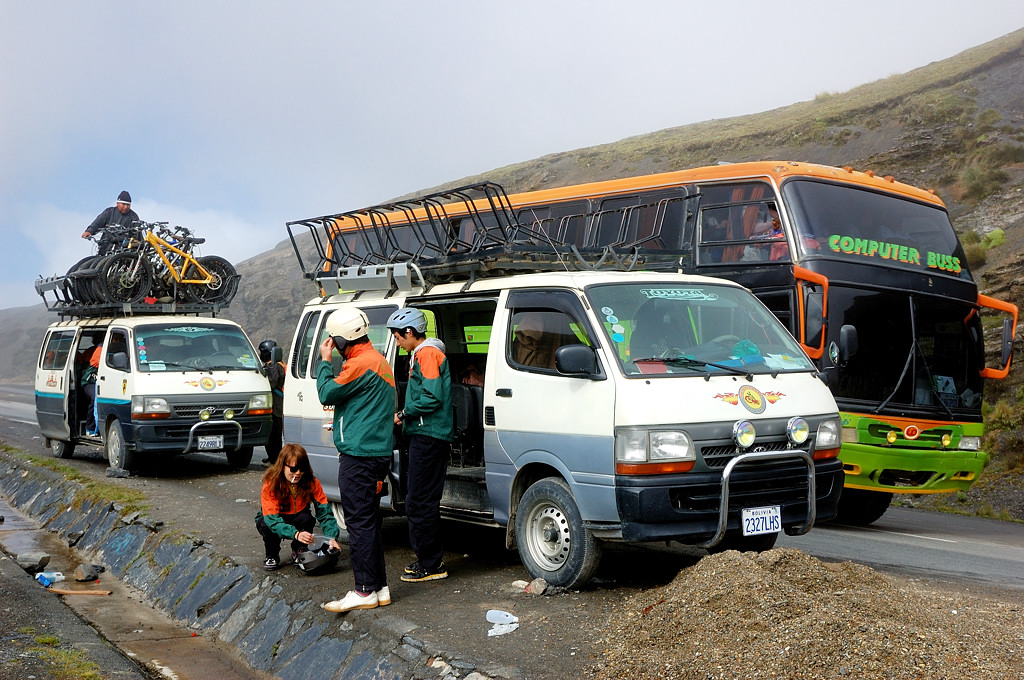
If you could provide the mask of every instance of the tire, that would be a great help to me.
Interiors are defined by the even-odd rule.
[[[99,278],[106,300],[115,303],[136,303],[149,293],[152,287],[152,270],[148,261],[140,258],[139,254],[128,252],[123,252],[111,256],[102,267]]]
[[[715,546],[707,551],[712,554],[724,552],[728,550],[735,550],[741,552],[764,552],[772,549],[776,543],[779,533],[773,533],[750,536],[734,535],[725,537]]]
[[[105,454],[110,467],[115,469],[132,472],[136,469],[134,452],[129,450],[126,445],[120,423],[115,419],[110,422],[107,428],[104,442]]]
[[[844,488],[839,500],[837,515],[833,522],[858,526],[866,526],[876,521],[882,517],[888,508],[893,498],[893,493]]]
[[[216,256],[199,257],[197,261],[214,279],[208,284],[187,284],[187,294],[195,303],[215,303],[228,302],[233,295],[236,284],[236,271],[232,264],[222,257]],[[190,267],[184,278],[200,278],[194,267]]]
[[[540,480],[527,489],[518,506],[515,522],[516,538],[521,559],[531,576],[542,578],[552,585],[568,588],[581,586],[592,578],[600,562],[601,546],[597,539],[584,527],[578,507],[566,482],[559,478],[550,477]]]
[[[69,268],[65,277],[63,286],[65,294],[71,301],[79,303],[87,303],[91,302],[91,289],[87,281],[83,281],[73,275],[78,269],[85,269],[89,266],[86,263],[93,259],[96,255],[90,255],[83,258]]]
[[[253,446],[244,446],[236,450],[226,452],[227,459],[230,466],[237,469],[245,469],[250,465],[253,455]]]
[[[46,441],[52,455],[57,458],[65,459],[69,459],[73,456],[75,445],[74,443],[66,441],[54,439],[47,439]]]

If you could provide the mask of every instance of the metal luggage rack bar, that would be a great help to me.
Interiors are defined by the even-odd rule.
[[[76,300],[68,294],[66,286],[66,276],[60,275],[48,277],[41,277],[35,281],[35,287],[48,311],[56,313],[62,318],[112,317],[168,314],[191,315],[216,315],[227,306],[235,294],[240,276],[236,274],[231,282],[225,283],[234,287],[224,302],[212,303],[155,302],[119,303],[108,302],[100,303],[83,303]],[[52,299],[47,297],[47,293],[52,294]]]
[[[316,284],[322,295],[328,294],[323,285],[336,284],[338,291],[389,290],[408,290],[415,286],[427,288],[438,283],[541,271],[624,270],[643,269],[676,270],[684,253],[677,250],[648,250],[616,244],[581,248],[551,235],[536,222],[526,225],[519,221],[503,187],[490,181],[348,212],[288,222],[286,227],[303,276]]]

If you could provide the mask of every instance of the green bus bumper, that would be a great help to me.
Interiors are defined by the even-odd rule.
[[[989,454],[979,451],[894,448],[867,444],[843,443],[840,454],[844,467],[845,476],[844,487],[905,494],[945,493],[969,489],[989,460]]]

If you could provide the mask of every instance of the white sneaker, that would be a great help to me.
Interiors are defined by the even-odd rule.
[[[378,604],[381,606],[386,606],[391,604],[391,600],[390,591],[388,586],[384,586],[377,592]]]
[[[349,591],[344,598],[326,603],[322,607],[329,612],[340,613],[358,609],[369,609],[376,608],[379,604],[378,594],[375,591],[367,595],[361,595],[355,591]],[[388,603],[390,603],[390,595],[388,592]]]

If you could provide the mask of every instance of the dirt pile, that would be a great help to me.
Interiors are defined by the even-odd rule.
[[[677,680],[720,678],[850,678],[898,680],[924,678],[1024,678],[1019,655],[1024,642],[1024,607],[1020,602],[1003,602],[947,591],[937,591],[921,582],[884,576],[867,567],[853,563],[829,564],[792,549],[778,549],[759,554],[730,551],[708,557],[681,572],[669,585],[639,593],[610,616],[605,659],[592,670],[594,677],[643,679],[670,678]]]

